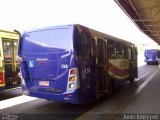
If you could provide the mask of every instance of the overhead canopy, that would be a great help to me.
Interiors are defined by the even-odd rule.
[[[160,45],[160,0],[115,0],[115,1],[120,7],[130,18],[138,27],[139,29],[151,38],[157,43]]]

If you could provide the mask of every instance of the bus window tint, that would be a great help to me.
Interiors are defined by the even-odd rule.
[[[116,46],[117,54],[117,58],[122,59],[120,58],[124,58],[124,51],[123,44],[120,42],[116,42]]]
[[[124,45],[124,58],[128,59],[128,49],[127,45]]]
[[[75,32],[74,37],[75,39],[74,44],[75,48],[74,46],[76,53],[76,54],[78,58],[78,59],[82,57],[82,53],[81,46],[82,42],[81,44],[81,37],[77,29],[75,27]]]
[[[137,51],[136,48],[133,47],[132,49],[133,51],[133,59],[136,60],[137,55]]]
[[[132,52],[132,48],[130,47],[128,47],[128,54],[129,60],[132,60],[133,58]]]
[[[18,54],[17,51],[18,53],[17,47],[18,49],[18,41],[14,41],[16,42],[13,42],[14,52],[14,57],[15,55],[14,60],[14,61],[18,62],[16,58]]]
[[[108,57],[111,59],[115,58],[113,57],[116,51],[114,47],[114,43],[112,41],[108,41]]]
[[[105,64],[106,62],[106,45],[104,41],[100,40],[98,40],[98,45],[97,43],[98,49],[98,64]]]
[[[12,49],[11,42],[9,40],[8,42],[4,42],[3,45],[4,53],[4,57],[6,62],[11,62],[12,54]]]
[[[82,32],[81,35],[81,40],[79,41],[81,45],[81,50],[82,48],[81,53],[82,57],[85,59],[89,59],[91,50],[90,49],[90,43],[89,38],[87,34],[88,33]]]
[[[131,51],[132,50],[128,48],[128,46],[121,42],[114,41],[110,40],[108,43],[108,57],[111,59],[119,59],[128,58],[129,55],[131,59],[131,53],[132,55]],[[127,52],[130,51],[130,53]]]
[[[14,54],[17,55],[17,50],[18,42],[14,42]]]
[[[69,34],[71,31],[67,29],[48,29],[46,30],[36,31],[25,34],[24,34],[22,39],[26,39],[25,44],[26,45],[22,46],[21,51],[29,53],[33,53],[48,52],[53,52],[53,48],[54,50],[54,52],[60,52],[72,49],[72,36]],[[32,44],[32,49],[28,49],[31,43]],[[32,50],[34,47],[34,51]],[[23,45],[23,40],[22,43]],[[65,41],[65,45],[64,43]],[[60,33],[62,34],[59,34]]]

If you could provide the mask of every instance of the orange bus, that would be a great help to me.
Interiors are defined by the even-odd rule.
[[[19,76],[18,78],[19,68],[19,64],[17,60],[16,59],[17,54],[17,50],[19,38],[19,33],[15,31],[10,31],[0,30],[0,89],[3,90],[9,88],[15,87],[17,85],[21,83],[20,80]]]

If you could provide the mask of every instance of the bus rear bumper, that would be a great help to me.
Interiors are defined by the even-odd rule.
[[[23,94],[29,96],[40,98],[44,99],[51,100],[58,102],[70,103],[75,104],[80,104],[80,102],[78,96],[79,93],[78,90],[67,92],[61,94],[49,93],[34,91],[29,90],[25,89],[24,91],[23,89]]]
[[[157,60],[148,61],[150,60],[146,61],[147,64],[159,64],[159,61]]]

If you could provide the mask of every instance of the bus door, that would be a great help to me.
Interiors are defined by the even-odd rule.
[[[98,39],[97,42],[97,54],[98,60],[97,60],[99,72],[99,82],[98,80],[99,88],[99,95],[101,95],[105,93],[107,93],[107,59],[106,55],[107,57],[106,50],[106,41],[104,41],[100,39]]]
[[[18,60],[16,58],[17,54],[18,55],[17,51],[18,53],[18,40],[14,40],[12,41],[13,45],[13,54],[14,52],[13,56],[14,60],[13,64],[14,68],[14,77],[13,75],[14,79],[14,83],[16,84],[20,84],[21,82],[21,80],[19,76],[18,78],[18,74],[20,71],[19,63]]]
[[[3,56],[3,51],[1,50],[3,50],[1,46],[0,49],[1,47],[0,52],[0,88],[5,86],[4,72],[3,59],[4,61]],[[2,44],[2,39],[0,37],[0,47]]]
[[[4,64],[5,78],[5,82],[6,86],[11,86],[16,84],[16,77],[14,76],[18,76],[16,74],[17,70],[16,67],[18,67],[18,63],[15,62],[16,56],[15,56],[17,48],[14,47],[17,47],[17,41],[9,39],[2,39],[3,50]]]

